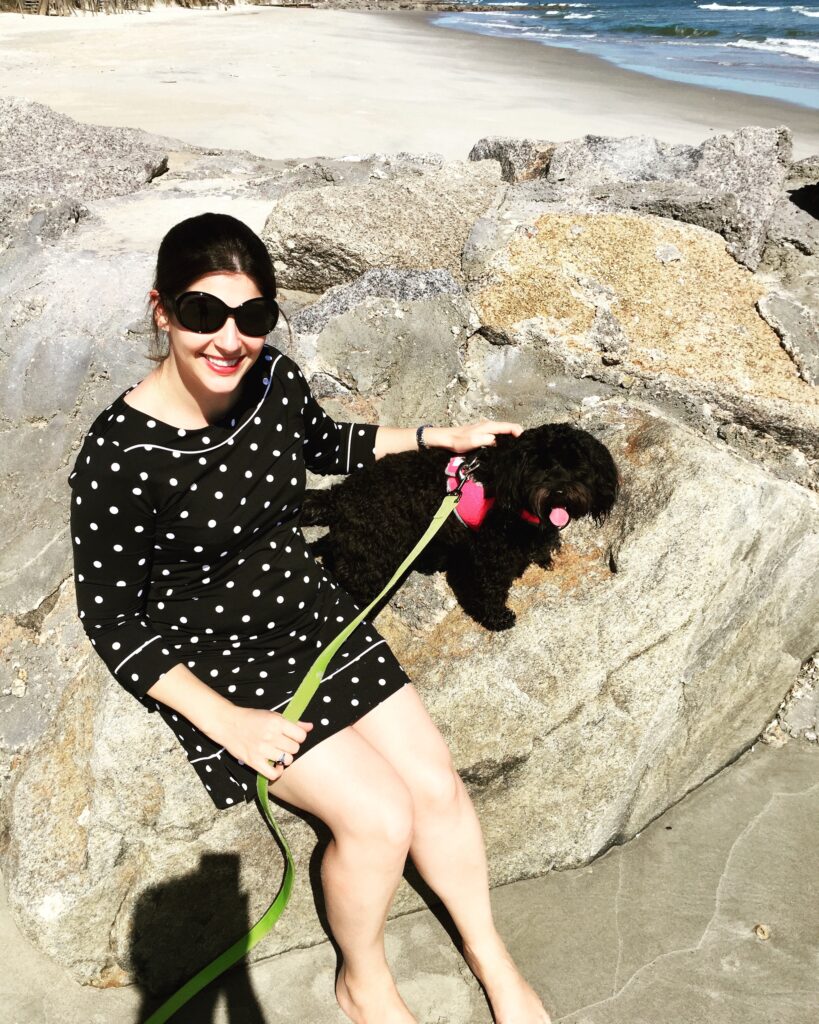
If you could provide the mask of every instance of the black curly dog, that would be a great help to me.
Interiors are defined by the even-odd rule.
[[[466,613],[489,630],[506,630],[515,623],[515,613],[505,606],[511,584],[532,562],[549,569],[553,552],[560,547],[559,530],[548,520],[551,508],[564,507],[572,520],[589,515],[599,527],[616,500],[620,483],[617,468],[608,449],[591,434],[568,423],[555,423],[524,430],[518,438],[508,434],[496,434],[496,443],[464,454],[464,459],[479,458],[472,475],[495,501],[477,530],[465,525],[452,512],[411,567],[426,573],[445,569],[449,584]],[[455,453],[445,448],[387,454],[370,467],[356,471],[331,488],[306,490],[301,511],[301,526],[326,525],[331,530],[312,545],[313,553],[322,556],[323,565],[363,608],[379,593],[426,529],[446,493],[445,468]],[[520,516],[523,508],[541,520],[533,524]]]

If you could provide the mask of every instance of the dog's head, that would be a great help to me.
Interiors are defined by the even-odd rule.
[[[608,449],[590,433],[569,423],[554,423],[528,429],[516,438],[509,434],[496,434],[496,445],[479,449],[480,467],[475,475],[492,489],[499,507],[515,514],[523,508],[548,523],[550,508],[565,507],[572,519],[590,515],[599,526],[611,510],[617,498],[620,480],[616,465]]]

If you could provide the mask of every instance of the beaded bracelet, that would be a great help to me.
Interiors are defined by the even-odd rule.
[[[426,424],[418,427],[416,431],[416,436],[417,446],[419,450],[424,449],[428,450],[429,446],[423,441],[423,432],[426,426],[431,428],[432,424]]]

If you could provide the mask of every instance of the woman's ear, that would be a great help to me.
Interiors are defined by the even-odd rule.
[[[155,323],[159,329],[167,331],[169,327],[169,321],[167,313],[162,304],[159,292],[155,289],[151,289],[149,293],[149,298]]]

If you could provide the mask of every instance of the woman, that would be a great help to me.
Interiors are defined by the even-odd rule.
[[[223,808],[254,798],[257,772],[268,778],[272,796],[324,819],[332,833],[321,868],[329,924],[344,956],[335,992],[342,1011],[359,1024],[397,1024],[414,1020],[396,988],[386,961],[383,940],[386,917],[408,854],[451,914],[463,938],[465,958],[487,991],[498,1024],[548,1024],[549,1018],[536,994],[517,971],[493,924],[480,823],[443,740],[385,639],[364,619],[333,658],[304,721],[288,722],[280,713],[322,648],[361,610],[312,557],[297,523],[306,470],[330,474],[354,472],[387,454],[416,448],[416,429],[335,422],[321,409],[295,361],[264,341],[279,317],[273,268],[265,246],[251,230],[231,216],[206,214],[176,224],[160,243],[152,300],[156,368],[102,411],[89,430],[71,475],[71,517],[78,610],[88,637],[119,683],[174,731],[216,807]],[[464,452],[492,442],[497,432],[521,433],[519,424],[483,420],[463,427],[418,429],[418,442]],[[167,334],[167,352],[159,350],[160,331]]]

